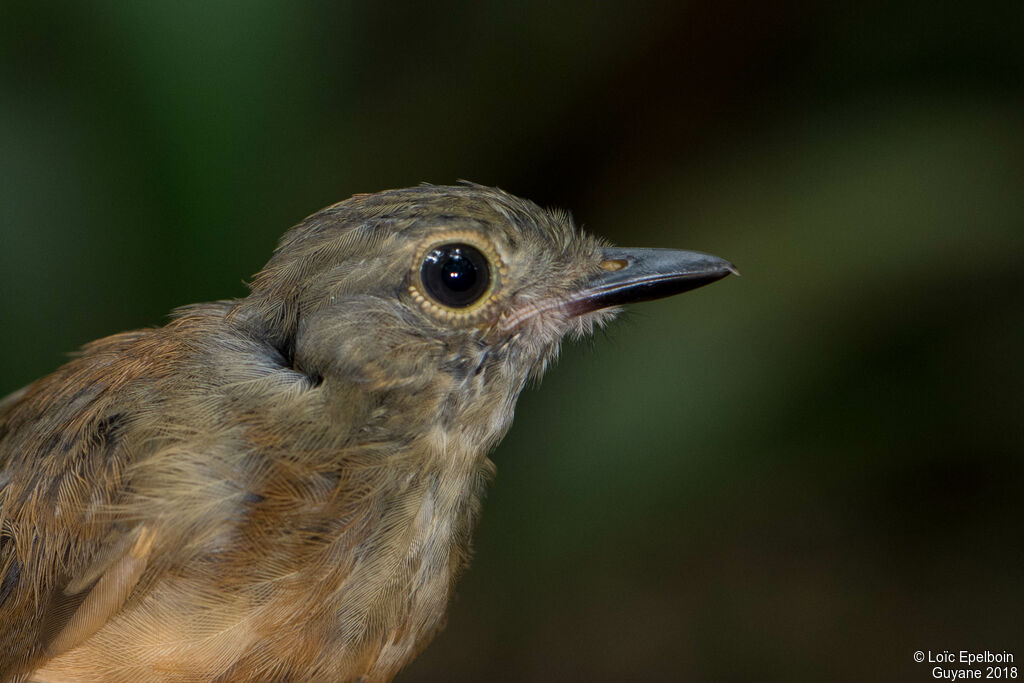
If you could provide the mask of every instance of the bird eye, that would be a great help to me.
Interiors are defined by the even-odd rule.
[[[475,247],[462,243],[454,243],[440,246],[433,249],[426,255],[420,270],[420,279],[427,294],[443,305],[453,308],[464,308],[476,302],[488,291],[491,280],[491,273],[487,258]]]

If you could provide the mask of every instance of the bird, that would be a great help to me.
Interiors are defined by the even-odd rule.
[[[732,263],[706,253],[670,249],[618,248],[577,228],[568,213],[547,209],[496,188],[464,183],[450,186],[428,185],[357,195],[316,212],[285,233],[267,264],[251,280],[247,297],[178,307],[164,326],[120,333],[86,344],[65,366],[0,400],[0,681],[388,681],[418,654],[442,627],[456,580],[467,566],[482,496],[496,469],[488,456],[511,426],[517,397],[556,357],[563,338],[584,337],[616,316],[622,305],[681,293],[737,273]]]

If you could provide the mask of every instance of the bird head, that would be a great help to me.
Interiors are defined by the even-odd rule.
[[[695,252],[655,249],[618,249],[576,228],[567,213],[548,210],[494,188],[466,184],[458,186],[424,186],[356,196],[315,213],[285,234],[268,265],[254,278],[251,295],[239,303],[236,312],[291,360],[296,370],[329,382],[344,381],[371,390],[398,390],[435,393],[440,401],[455,386],[466,400],[493,400],[510,408],[528,378],[541,374],[566,336],[582,336],[613,317],[620,304],[666,296],[704,285],[736,271],[721,258]]]

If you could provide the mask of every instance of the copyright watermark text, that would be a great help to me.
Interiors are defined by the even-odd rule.
[[[1014,654],[1005,650],[997,651],[985,650],[981,651],[961,650],[957,651],[945,650],[918,650],[913,653],[914,662],[929,664],[931,677],[938,680],[951,680],[955,681],[981,679],[1004,679],[1013,680],[1020,677]]]

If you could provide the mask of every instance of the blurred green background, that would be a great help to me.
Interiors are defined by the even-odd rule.
[[[494,455],[499,470],[476,535],[476,563],[460,583],[447,628],[400,681],[687,680],[708,681],[931,680],[930,666],[911,661],[914,650],[1007,649],[1024,664],[1024,363],[1024,3],[848,2],[552,2],[311,3],[97,2],[4,3],[0,48],[0,394],[15,389],[61,364],[67,352],[94,338],[160,321],[177,304],[245,295],[243,281],[262,266],[282,231],[311,212],[357,192],[466,178],[572,211],[587,228],[624,245],[694,248],[731,258],[744,274],[689,295],[636,307],[593,342],[569,348],[542,386],[523,395],[513,431]]]

